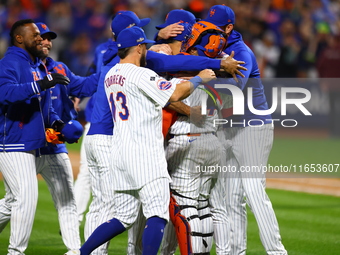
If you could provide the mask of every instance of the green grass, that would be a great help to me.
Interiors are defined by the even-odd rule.
[[[334,255],[339,254],[340,240],[340,197],[335,197],[268,189],[268,194],[271,200],[279,222],[282,240],[290,255]],[[292,139],[276,138],[268,163],[273,165],[308,164],[328,164],[340,163],[339,154],[340,140],[324,139]],[[39,198],[37,211],[32,233],[26,255],[36,255],[63,254],[66,250],[59,234],[59,228],[57,214],[54,208],[52,200],[44,181],[39,181]],[[248,218],[248,246],[247,255],[260,255],[265,253],[259,238],[258,229],[253,214],[249,211]],[[126,254],[126,248],[127,234],[125,233],[111,240],[109,253],[121,255]],[[9,224],[0,235],[0,254],[6,254],[10,229]],[[81,142],[67,146],[70,151],[79,151]],[[0,181],[0,199],[5,194],[3,181]],[[337,173],[327,173],[327,177],[340,177],[340,168]],[[80,232],[83,233],[83,225]],[[215,254],[214,250],[211,254]]]
[[[340,164],[339,150],[340,144],[340,140],[328,139],[301,139],[285,138],[287,139],[279,138],[275,138],[273,146],[269,159],[269,163],[282,164],[286,165],[291,164],[318,163],[336,163]]]
[[[304,166],[306,164],[324,164],[328,165],[333,164],[340,164],[339,150],[340,146],[340,139],[304,139],[282,138],[275,138],[273,146],[268,162],[270,164],[273,166],[278,166],[282,165],[285,166],[296,165],[298,170],[300,165]],[[307,172],[303,171],[302,173],[310,175],[312,177],[315,175],[319,176],[332,177],[340,178],[340,165],[335,171],[334,167],[333,172],[327,171],[324,173],[315,173]]]
[[[340,211],[340,198],[336,197],[301,193],[269,189],[268,194],[272,202],[280,225],[280,229],[283,242],[290,255],[334,255],[339,254],[340,236],[340,223],[339,219]],[[59,229],[58,223],[57,214],[53,206],[52,200],[44,181],[39,181],[39,198],[37,211],[29,246],[25,254],[28,255],[36,255],[63,254],[66,250],[58,233]],[[252,255],[265,254],[259,238],[257,226],[253,214],[249,211],[248,236],[248,249],[247,254]],[[126,246],[127,234],[125,233],[120,236],[113,239],[110,246],[110,254],[116,254],[121,255],[126,254]],[[8,225],[0,236],[0,254],[6,254],[10,229]],[[3,197],[4,193],[3,182],[0,182],[0,197]],[[83,225],[80,230],[83,231]],[[211,254],[215,254],[214,250]]]
[[[282,241],[290,255],[322,255],[339,254],[338,248],[340,244],[340,221],[336,219],[339,217],[340,209],[340,198],[336,197],[320,195],[315,195],[295,192],[276,190],[268,190],[268,194],[271,200],[279,222]],[[249,212],[248,241],[248,255],[264,254],[263,249],[260,244],[257,226],[253,215]]]
[[[83,136],[79,139],[78,143],[76,143],[70,144],[66,143],[67,149],[70,151],[76,151],[74,152],[80,151],[81,144],[83,139]]]

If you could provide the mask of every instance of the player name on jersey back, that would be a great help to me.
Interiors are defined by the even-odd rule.
[[[112,75],[105,79],[104,83],[107,88],[111,86],[112,85],[118,85],[123,86],[126,79],[124,76],[120,75]]]

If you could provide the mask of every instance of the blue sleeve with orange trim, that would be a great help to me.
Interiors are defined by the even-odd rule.
[[[147,51],[147,55],[146,57],[147,63],[147,67],[158,73],[163,72],[191,71],[200,71],[204,69],[212,69],[219,70],[220,66],[221,60],[206,58],[208,57],[203,57],[187,55],[167,55],[151,51]]]
[[[64,63],[60,62],[55,62],[55,64],[53,68],[55,72],[60,73],[66,76],[70,79],[70,83],[67,87],[68,93],[70,96],[74,96],[80,98],[93,96],[92,95],[96,92],[99,78],[99,73],[96,73],[86,77],[79,76],[74,74]]]

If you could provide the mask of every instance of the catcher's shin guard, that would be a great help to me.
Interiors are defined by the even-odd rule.
[[[180,250],[181,255],[192,255],[191,236],[191,231],[190,226],[186,218],[186,217],[181,214],[181,208],[177,203],[171,192],[169,210],[170,214],[170,218],[175,228],[177,238]]]
[[[199,202],[198,212],[200,220],[202,227],[202,235],[203,247],[203,251],[209,253],[212,248],[214,231],[212,215],[210,211],[209,203],[208,199],[200,199]]]

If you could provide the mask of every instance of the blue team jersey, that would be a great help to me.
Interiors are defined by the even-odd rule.
[[[228,38],[228,44],[225,53],[230,55],[233,50],[235,54],[233,58],[239,61],[244,61],[245,63],[244,67],[246,67],[248,71],[240,71],[244,74],[245,78],[237,77],[239,81],[237,82],[232,78],[223,79],[219,79],[218,83],[225,84],[231,84],[236,86],[243,91],[245,105],[244,106],[244,115],[234,115],[226,119],[232,119],[233,122],[245,123],[245,126],[248,126],[248,120],[262,120],[260,121],[252,121],[250,125],[258,125],[272,123],[271,119],[271,115],[256,115],[252,113],[249,109],[247,98],[248,96],[248,88],[252,88],[252,99],[254,108],[258,110],[267,110],[268,106],[262,82],[260,78],[260,74],[258,66],[255,55],[252,51],[244,42],[241,35],[236,31],[234,29]],[[224,93],[231,94],[228,89],[219,89],[220,92]],[[233,125],[234,126],[244,126],[243,124]],[[214,80],[210,84],[216,83]]]
[[[4,58],[0,60],[0,151],[28,151],[40,148],[47,144],[45,137],[45,127],[51,126],[55,120],[60,119],[53,109],[51,102],[50,89],[42,92],[39,86],[35,81],[42,79],[47,74],[46,70],[41,74],[39,70],[40,60],[36,58],[33,62],[27,51],[15,46],[10,46],[5,54]]]
[[[105,52],[111,47],[109,46],[116,43],[110,39],[108,39],[107,41],[98,45],[95,50],[94,60],[90,68],[89,69],[88,73],[91,74],[98,73],[96,74],[100,75],[101,67],[103,66],[104,58],[103,60]],[[91,122],[91,118],[94,105],[94,99],[92,96],[85,107],[85,118],[87,122]]]
[[[87,135],[103,134],[104,135],[113,135],[113,123],[112,116],[106,95],[104,87],[104,80],[107,73],[114,65],[118,63],[120,59],[117,55],[118,50],[116,42],[111,41],[111,42],[102,57],[103,61],[102,65],[100,69],[100,74],[97,91],[91,99],[93,107],[91,115],[91,123],[90,128]]]

